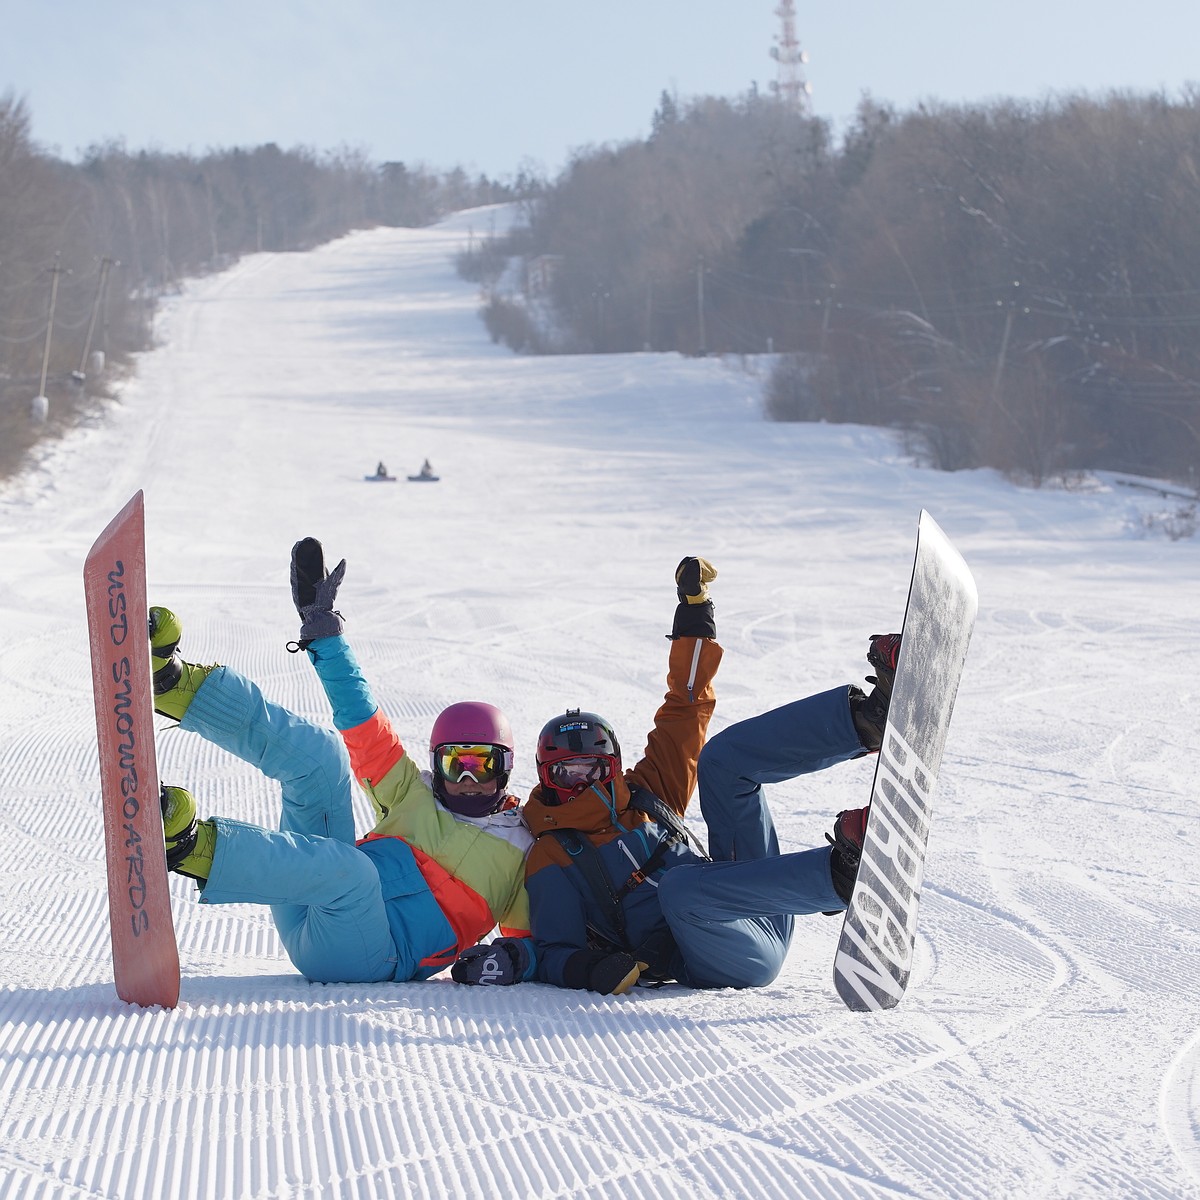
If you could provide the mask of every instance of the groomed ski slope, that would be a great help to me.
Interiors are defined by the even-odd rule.
[[[151,1197],[737,1197],[792,1198],[1151,1197],[1200,1196],[1200,776],[1196,764],[1200,544],[1141,532],[1158,499],[1093,477],[1071,491],[1023,489],[989,472],[937,473],[917,467],[888,432],[852,427],[766,424],[759,415],[766,364],[657,355],[521,358],[491,344],[476,315],[478,295],[452,271],[454,250],[498,217],[478,210],[431,229],[364,231],[308,254],[260,255],[183,290],[117,404],[0,495],[0,1200]],[[723,662],[714,729],[813,691],[863,678],[867,635],[898,625],[920,508],[928,508],[967,558],[982,600],[937,795],[914,979],[901,1008],[884,1017],[849,1014],[831,986],[837,920],[802,919],[784,974],[765,990],[705,993],[671,987],[615,999],[542,987],[465,989],[448,982],[313,987],[292,971],[261,908],[197,906],[188,880],[171,881],[184,975],[179,1009],[144,1011],[120,1004],[112,987],[81,569],[90,542],[138,487],[146,490],[150,595],[183,615],[188,657],[232,664],[289,707],[327,718],[308,663],[283,649],[297,629],[286,580],[290,544],[311,533],[350,563],[340,605],[362,662],[409,747],[421,756],[433,716],[454,699],[487,698],[508,710],[518,738],[517,785],[532,786],[532,741],[544,720],[570,704],[605,712],[635,758],[662,692],[676,560],[690,552],[712,558]],[[157,742],[163,778],[195,789],[203,810],[273,824],[277,791],[248,768],[163,722]],[[785,849],[819,844],[837,810],[866,803],[872,767],[869,759],[770,791]],[[379,459],[403,476],[429,457],[442,480],[434,486],[363,483]]]

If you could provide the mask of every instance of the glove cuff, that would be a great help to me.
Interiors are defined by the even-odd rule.
[[[671,640],[687,637],[716,638],[715,613],[711,600],[702,603],[694,604],[681,602],[677,607],[670,636]]]
[[[300,644],[306,644],[323,638],[339,636],[343,631],[344,623],[339,612],[317,606],[310,606],[301,611],[302,622],[299,638]]]
[[[501,937],[492,944],[503,946],[513,962],[514,974],[514,982],[519,982],[529,977],[531,964],[534,956],[531,952],[532,944],[530,939],[506,937]]]

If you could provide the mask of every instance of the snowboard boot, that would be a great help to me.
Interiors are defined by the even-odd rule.
[[[826,834],[826,839],[832,846],[830,865],[834,890],[848,906],[857,875],[865,832],[869,807],[840,812],[835,819],[833,834]]]
[[[151,645],[151,663],[153,674],[154,708],[158,714],[178,720],[182,719],[195,694],[209,673],[217,664],[202,666],[185,662],[179,654],[178,647],[183,628],[178,617],[167,608],[151,607],[149,611],[149,633]]]
[[[867,656],[867,660],[877,673],[875,676],[866,676],[867,680],[882,692],[886,702],[890,702],[895,672],[903,636],[899,634],[871,635]]]
[[[865,752],[873,753],[878,751],[881,745],[888,712],[888,703],[877,686],[868,696],[858,686],[851,685],[848,690],[851,713],[855,729]]]
[[[195,800],[184,788],[163,785],[159,794],[163,818],[167,865],[169,870],[195,879],[202,882],[207,880],[211,868],[216,835],[215,827],[209,821],[197,822]]]
[[[850,687],[849,699],[854,725],[864,749],[869,752],[877,752],[881,746],[901,643],[901,634],[880,635],[871,635],[867,658],[877,674],[865,677],[874,686],[869,696],[855,686]]]

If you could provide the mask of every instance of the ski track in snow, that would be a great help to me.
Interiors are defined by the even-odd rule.
[[[854,1197],[1200,1197],[1200,899],[1194,734],[1200,546],[1133,537],[1138,513],[1159,502],[1097,481],[1081,492],[1027,491],[984,471],[942,475],[913,466],[885,431],[762,423],[758,402],[767,364],[649,355],[520,359],[489,343],[451,256],[502,214],[477,210],[430,229],[365,231],[305,255],[259,255],[187,288],[162,314],[159,343],[114,405],[0,492],[0,622],[0,1200],[192,1195],[222,1197]],[[533,784],[530,748],[543,719],[571,703],[606,712],[635,756],[662,693],[674,563],[686,552],[713,558],[723,662],[714,729],[803,694],[863,677],[866,636],[899,621],[919,508],[928,507],[962,551],[978,580],[982,605],[938,788],[913,982],[895,1013],[850,1015],[831,988],[838,921],[802,918],[784,974],[766,989],[704,993],[673,986],[614,999],[538,986],[467,990],[448,982],[314,987],[293,972],[263,908],[198,905],[189,880],[170,883],[184,975],[174,1012],[126,1007],[113,992],[81,568],[89,544],[137,487],[146,489],[150,598],[182,614],[189,657],[226,662],[258,681],[269,697],[323,722],[328,710],[307,663],[282,650],[296,628],[286,581],[291,542],[312,532],[351,564],[341,599],[352,641],[382,702],[415,754],[443,705],[473,694],[504,706],[518,734],[517,788]],[[205,810],[274,825],[277,788],[208,744],[163,722],[157,737],[160,775],[195,789]],[[866,800],[870,760],[770,790],[784,848],[817,844],[838,810]],[[436,488],[362,487],[380,456],[400,475],[430,457],[443,478]]]

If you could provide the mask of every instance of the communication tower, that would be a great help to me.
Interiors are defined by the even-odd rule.
[[[811,86],[805,78],[803,68],[808,60],[807,53],[800,49],[795,30],[795,8],[793,0],[781,0],[775,11],[781,22],[781,30],[770,53],[778,65],[778,78],[771,86],[771,90],[784,105],[797,112],[804,113],[808,111]]]

